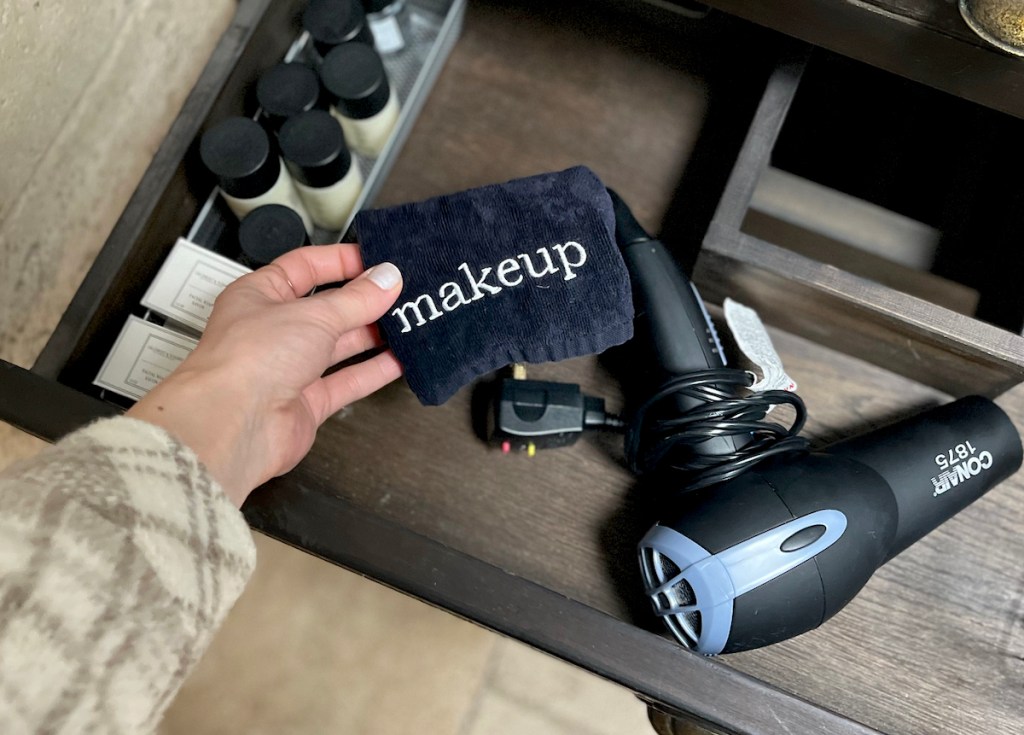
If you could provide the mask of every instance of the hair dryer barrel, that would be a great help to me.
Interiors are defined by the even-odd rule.
[[[990,400],[976,396],[969,396],[925,412],[887,427],[829,446],[827,453],[852,459],[871,468],[883,478],[896,498],[898,513],[896,534],[887,560],[892,558],[1018,470],[1022,462],[1022,448],[1020,436],[1008,416]]]

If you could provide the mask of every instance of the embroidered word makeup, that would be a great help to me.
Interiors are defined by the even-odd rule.
[[[525,252],[501,261],[497,265],[480,269],[477,275],[465,261],[458,266],[456,279],[442,284],[435,298],[431,293],[424,293],[413,300],[405,302],[390,313],[402,323],[401,333],[407,333],[413,329],[486,297],[498,296],[504,289],[530,285],[531,279],[538,280],[560,273],[564,274],[562,280],[570,281],[577,277],[575,270],[584,266],[587,261],[587,254],[583,245],[572,240],[562,244],[540,247],[533,256]]]

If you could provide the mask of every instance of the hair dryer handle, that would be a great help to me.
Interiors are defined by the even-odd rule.
[[[661,242],[651,238],[637,221],[623,200],[609,188],[616,219],[616,239],[630,275],[638,319],[645,319],[648,338],[658,364],[667,375],[676,376],[724,366],[725,361],[715,329],[693,284],[680,270]]]

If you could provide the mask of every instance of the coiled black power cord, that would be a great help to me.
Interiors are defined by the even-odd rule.
[[[671,379],[664,383],[634,411],[626,429],[624,453],[632,471],[638,474],[668,471],[679,476],[681,490],[695,490],[734,478],[769,457],[788,452],[806,450],[809,442],[798,435],[806,421],[806,407],[795,393],[779,390],[750,393],[746,390],[756,379],[749,371],[725,367],[703,370]],[[790,427],[765,420],[770,407],[789,404],[796,412]],[[735,450],[721,453],[708,451],[708,442],[717,437],[734,437]],[[693,407],[679,411],[680,397],[688,397]]]

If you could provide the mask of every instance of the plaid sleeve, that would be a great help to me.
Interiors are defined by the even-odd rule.
[[[245,520],[191,451],[156,426],[126,417],[96,422],[0,475],[0,733],[151,732],[242,590],[255,565],[255,547]]]

